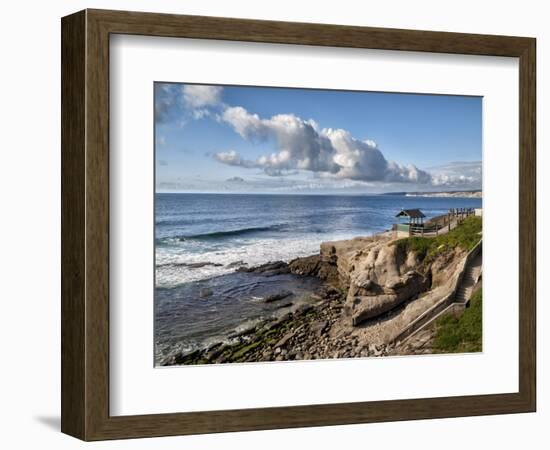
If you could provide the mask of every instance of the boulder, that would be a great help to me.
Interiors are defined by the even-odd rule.
[[[313,256],[299,258],[292,260],[289,264],[290,272],[298,275],[317,276],[319,271],[320,261],[320,255],[311,255]]]
[[[311,332],[316,334],[316,335],[320,336],[325,333],[327,329],[329,324],[328,321],[319,321],[314,323],[313,323],[310,328]]]
[[[293,331],[291,331],[286,334],[276,343],[275,348],[277,348],[284,347],[293,336],[294,338],[295,332]]]
[[[293,292],[284,290],[286,291],[281,291],[277,293],[266,296],[264,300],[265,303],[269,303],[281,300],[289,297],[293,295]]]

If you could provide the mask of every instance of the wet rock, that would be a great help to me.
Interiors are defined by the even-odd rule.
[[[269,331],[274,330],[280,326],[282,322],[279,322],[279,319],[275,319],[275,320],[268,322],[263,326],[263,330],[265,331]]]
[[[280,326],[292,318],[292,313],[289,312],[284,314],[280,317],[270,324],[265,327],[269,327],[269,329],[273,329],[278,327]]]
[[[190,268],[200,268],[208,266],[217,267],[223,266],[223,264],[210,262],[199,262],[195,263],[183,263],[180,265]]]
[[[287,302],[289,303],[285,303],[283,304],[277,305],[277,309],[281,309],[288,308],[294,305],[293,304],[292,302]]]
[[[291,272],[298,275],[317,276],[318,274],[320,263],[320,255],[311,255],[313,256],[299,258],[292,260],[289,264],[289,268]]]
[[[248,265],[241,260],[238,261],[235,261],[228,264],[227,265],[226,267],[228,268],[232,268],[245,266]]]
[[[257,325],[253,325],[237,331],[233,333],[228,336],[230,339],[243,337],[252,334],[257,330]]]
[[[341,294],[339,290],[336,288],[332,286],[330,286],[326,288],[326,295],[329,297],[340,297]]]
[[[293,292],[289,291],[283,291],[267,296],[264,300],[265,303],[269,303],[281,300],[289,297],[293,295]]]
[[[199,357],[201,353],[201,349],[197,349],[187,353],[183,353],[174,357],[173,358],[173,364],[184,364],[195,359]]]
[[[200,298],[207,298],[213,295],[213,290],[209,288],[202,288],[199,294]]]
[[[210,346],[204,353],[204,358],[210,361],[211,361],[218,357],[226,348],[226,346],[221,343],[220,343]]]
[[[239,267],[236,272],[257,273],[257,274],[272,275],[285,274],[290,273],[290,269],[287,263],[283,261],[275,261],[266,263],[259,266],[249,268],[247,267]]]

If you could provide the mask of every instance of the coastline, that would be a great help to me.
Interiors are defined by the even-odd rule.
[[[303,303],[293,312],[289,311],[278,317],[270,317],[233,335],[233,343],[218,342],[203,349],[197,349],[187,354],[174,356],[163,362],[162,366],[244,362],[258,362],[304,360],[376,356],[388,355],[393,347],[382,344],[360,345],[358,336],[352,337],[352,327],[341,327],[339,323],[343,312],[346,293],[335,287],[328,280],[336,274],[319,272],[320,254],[299,258],[287,263],[280,261],[245,270],[265,273],[267,277],[275,273],[288,272],[303,276],[321,275],[325,280],[318,290],[310,295],[310,302]],[[281,297],[270,301],[279,301],[284,305],[285,297]]]
[[[471,198],[482,199],[482,191],[476,192],[444,192],[422,193],[408,193],[404,195],[407,197],[416,197],[449,198]]]
[[[443,191],[427,191],[395,192],[385,193],[380,195],[401,195],[405,197],[432,198],[451,198],[474,199],[483,199],[483,191],[476,189],[474,190],[465,190]]]
[[[402,330],[448,295],[454,289],[464,270],[468,248],[480,240],[481,218],[471,217],[459,231],[470,239],[460,245],[446,246],[445,235],[435,238],[398,239],[392,231],[384,231],[368,237],[357,237],[346,240],[321,243],[319,253],[287,262],[276,261],[249,268],[239,268],[237,271],[267,277],[284,274],[318,278],[321,282],[320,287],[310,295],[307,301],[289,310],[292,292],[281,292],[262,300],[279,306],[283,313],[263,320],[232,335],[231,341],[220,341],[188,353],[173,355],[161,362],[162,366],[244,362],[260,362],[381,356],[401,354],[423,354],[432,352],[433,332],[428,333],[425,338],[407,343],[406,348],[394,339]],[[424,247],[414,248],[415,239],[425,242]],[[449,232],[449,242],[456,242],[455,232]],[[425,245],[436,245],[434,252],[425,249]]]

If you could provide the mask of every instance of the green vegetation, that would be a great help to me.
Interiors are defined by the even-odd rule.
[[[482,290],[480,289],[473,294],[470,301],[470,305],[459,318],[450,315],[443,317],[436,321],[436,331],[433,348],[435,353],[453,353],[480,352],[482,349]]]
[[[470,216],[463,221],[459,226],[447,233],[436,237],[413,237],[405,238],[395,241],[394,245],[398,245],[405,251],[413,251],[417,252],[421,260],[425,260],[425,262],[429,262],[438,255],[459,247],[467,251],[471,250],[477,243],[480,239],[480,233],[482,230],[482,217]]]
[[[270,344],[295,325],[294,320],[288,320],[269,329],[260,329],[255,331],[251,336],[251,340],[246,340],[230,345],[218,344],[213,356],[208,357],[203,350],[198,350],[176,360],[176,364],[186,364],[190,365],[197,364],[210,364],[215,362],[218,357],[222,356],[225,361],[230,362],[241,362],[246,361],[249,354],[257,349]]]
[[[232,355],[232,359],[237,360],[238,360],[245,356],[246,354],[254,349],[260,345],[263,341],[256,341],[244,346]]]

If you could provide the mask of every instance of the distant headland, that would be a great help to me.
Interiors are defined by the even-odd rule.
[[[462,191],[456,191],[434,192],[394,192],[383,194],[386,195],[403,195],[409,197],[424,197],[459,198],[482,198],[482,190],[464,190]]]

